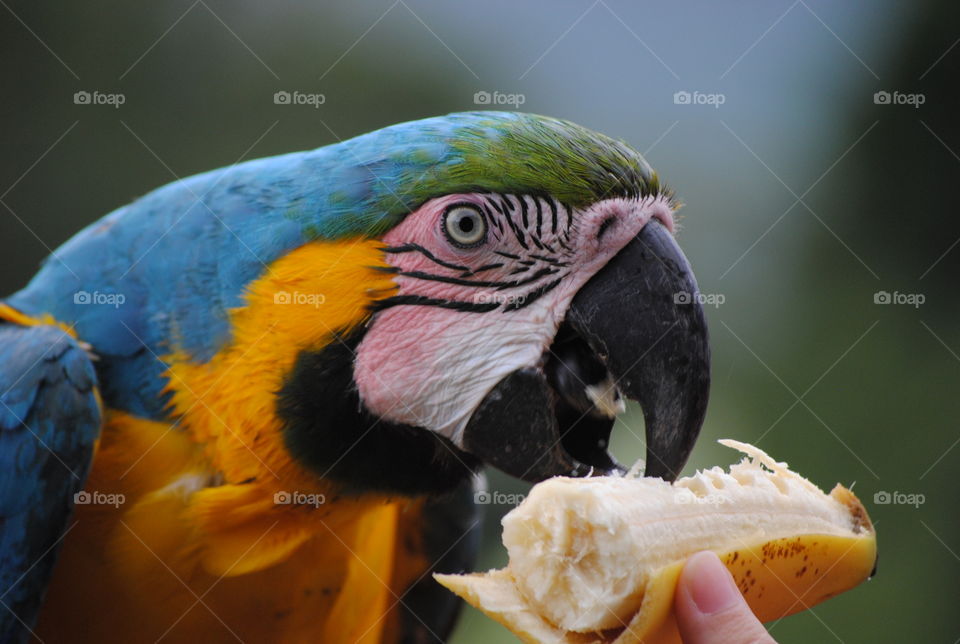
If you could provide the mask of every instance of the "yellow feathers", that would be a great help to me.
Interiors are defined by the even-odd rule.
[[[276,489],[307,491],[317,480],[291,462],[283,446],[279,424],[274,415],[275,395],[300,350],[325,346],[333,334],[366,321],[370,302],[390,295],[394,286],[388,275],[375,267],[385,267],[379,242],[371,240],[357,242],[315,243],[303,247],[274,262],[265,275],[248,286],[247,306],[231,311],[232,342],[207,363],[199,364],[176,352],[167,356],[169,384],[175,413],[185,416],[187,426],[196,441],[207,445],[208,458],[228,483],[257,479],[283,481]]]
[[[77,640],[81,635],[89,641],[191,641],[378,642],[396,623],[390,612],[405,583],[422,574],[423,569],[394,572],[401,503],[375,497],[343,498],[327,483],[292,460],[283,445],[282,427],[274,412],[275,395],[301,349],[322,347],[334,334],[366,321],[371,302],[394,293],[377,241],[309,244],[280,259],[247,289],[246,306],[231,311],[232,341],[207,363],[197,363],[176,350],[165,357],[175,423],[149,421],[112,410],[107,413],[100,448],[86,489],[122,499],[118,506],[78,505],[77,524],[68,536],[37,632],[48,641]],[[15,311],[0,310],[0,316],[17,316]]]

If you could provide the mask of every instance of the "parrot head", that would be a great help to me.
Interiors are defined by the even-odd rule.
[[[673,480],[686,462],[704,419],[710,381],[707,330],[692,270],[673,238],[675,201],[642,157],[626,145],[566,121],[526,114],[478,111],[394,126],[351,141],[340,157],[355,170],[337,198],[350,200],[355,223],[381,242],[384,264],[378,268],[395,284],[389,296],[371,298],[368,318],[319,350],[302,352],[280,395],[279,412],[286,425],[286,445],[302,462],[349,487],[419,492],[447,489],[485,463],[527,481],[623,471],[608,451],[609,436],[627,400],[638,401],[645,417],[647,475]]]

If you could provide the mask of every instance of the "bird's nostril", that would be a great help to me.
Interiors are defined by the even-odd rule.
[[[601,241],[603,237],[616,222],[616,217],[612,215],[605,218],[601,223],[597,230],[596,238]]]

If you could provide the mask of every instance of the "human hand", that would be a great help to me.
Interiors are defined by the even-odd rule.
[[[753,614],[736,585],[731,575],[713,552],[705,551],[696,554],[689,558],[680,576],[675,596],[675,611],[681,636],[684,644],[777,644],[762,624]]]

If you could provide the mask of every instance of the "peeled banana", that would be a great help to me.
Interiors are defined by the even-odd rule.
[[[680,643],[673,611],[674,589],[686,558],[700,550],[713,550],[727,566],[755,614],[765,622],[803,610],[857,585],[872,575],[876,560],[876,535],[865,509],[851,491],[838,484],[829,495],[756,447],[731,440],[719,441],[746,454],[726,472],[717,466],[670,484],[661,479],[635,477],[553,478],[534,486],[525,501],[503,518],[503,541],[510,559],[507,568],[471,575],[435,575],[439,582],[530,643],[584,644],[591,643]]]

